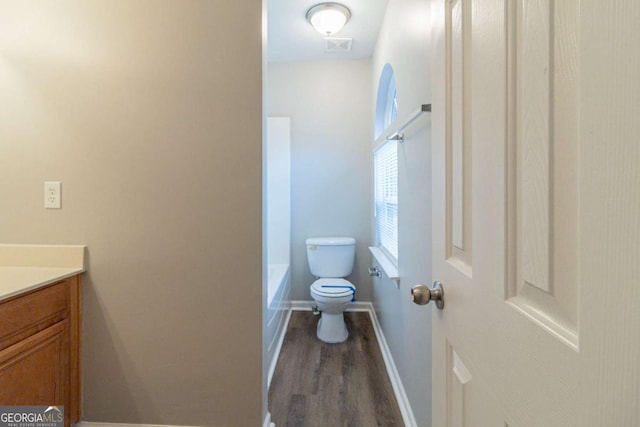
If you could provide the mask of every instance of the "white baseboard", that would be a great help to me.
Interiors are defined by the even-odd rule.
[[[308,301],[294,300],[296,301],[291,301],[291,310],[294,311],[311,311],[313,306],[315,305],[315,301]]]
[[[388,375],[406,427],[417,427],[417,423],[411,408],[410,404],[390,350],[383,333],[372,303],[357,301],[349,305],[345,311],[369,312],[375,334],[384,360]],[[316,302],[312,301],[292,301],[291,309],[299,311],[311,311]]]
[[[387,370],[401,413],[404,423],[406,427],[417,427],[417,423],[396,366],[389,347],[383,333],[372,303],[368,303],[370,307],[369,312],[375,332]]]
[[[275,425],[272,421],[271,423],[271,416],[270,412],[267,411],[263,424],[263,427],[275,427]]]
[[[314,301],[299,300],[295,301],[291,301],[291,310],[300,311],[311,311],[312,307],[316,305]],[[351,303],[346,309],[347,312],[362,311],[369,312],[372,308],[371,302],[365,302],[357,301]]]

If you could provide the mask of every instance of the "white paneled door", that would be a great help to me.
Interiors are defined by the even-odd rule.
[[[640,129],[638,123],[640,115],[640,8],[638,0],[608,2],[585,0],[436,0],[432,2],[433,184],[433,278],[444,284],[445,308],[434,311],[433,336],[433,427],[498,427],[640,426],[640,308],[640,225]]]

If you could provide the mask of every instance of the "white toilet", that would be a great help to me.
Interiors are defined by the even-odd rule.
[[[318,238],[307,238],[306,243],[308,260],[311,273],[318,278],[310,287],[310,292],[317,305],[318,309],[322,312],[317,328],[317,335],[320,340],[329,343],[339,343],[344,341],[349,337],[344,320],[343,312],[350,302],[355,301],[356,286],[343,278],[351,274],[353,269],[355,254],[355,239],[350,237],[320,237]]]

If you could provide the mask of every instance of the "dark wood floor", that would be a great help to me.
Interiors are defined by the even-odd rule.
[[[404,426],[399,408],[392,389],[369,315],[364,312],[345,312],[345,320],[350,336],[344,343],[336,344],[322,343],[316,336],[316,327],[319,317],[305,311],[293,311],[269,391],[269,409],[276,427],[286,426],[323,427],[352,426],[362,427],[379,426]]]

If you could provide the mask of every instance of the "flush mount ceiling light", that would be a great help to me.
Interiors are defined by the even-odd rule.
[[[351,16],[351,14],[348,8],[338,3],[321,3],[310,8],[305,16],[309,22],[317,31],[326,36],[330,36],[338,32],[344,26]]]

